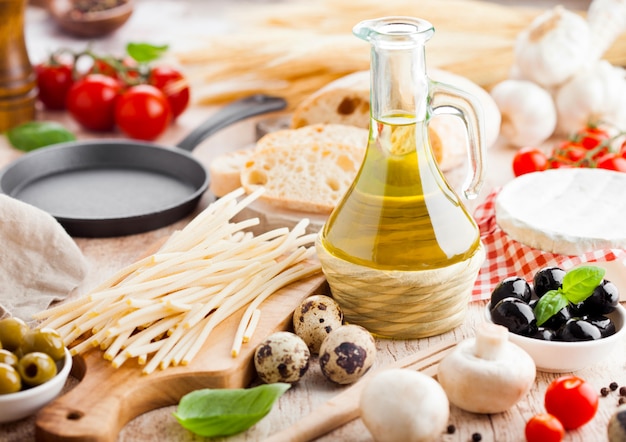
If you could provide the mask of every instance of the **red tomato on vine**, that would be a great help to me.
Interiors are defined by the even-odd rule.
[[[187,81],[183,74],[174,68],[163,66],[157,66],[152,68],[148,79],[148,83],[160,89],[166,96],[170,104],[174,120],[188,107],[190,99],[190,89]]]
[[[100,74],[89,74],[79,80],[70,88],[67,98],[67,109],[75,120],[84,127],[90,130],[97,131],[111,131],[115,126],[114,109],[121,87],[119,83],[116,79]]]
[[[165,131],[172,119],[172,113],[170,105],[165,95],[160,90],[153,86],[142,84],[128,88],[119,98],[115,106],[115,121],[122,132],[133,139],[153,140]]]
[[[38,89],[38,98],[47,109],[56,110],[62,110],[66,108],[66,100],[68,92],[74,83],[73,72],[73,66],[69,64],[59,63],[42,63],[35,66],[36,81]]]
[[[517,151],[514,157],[512,166],[515,177],[528,173],[546,170],[548,166],[548,157],[543,151],[538,148],[532,147],[524,147]]]

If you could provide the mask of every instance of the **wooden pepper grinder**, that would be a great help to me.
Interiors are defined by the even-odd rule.
[[[22,123],[35,119],[36,81],[34,71],[28,56],[24,35],[25,11],[27,0],[0,0],[0,132],[3,132]]]

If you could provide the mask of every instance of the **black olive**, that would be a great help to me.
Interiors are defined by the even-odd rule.
[[[552,316],[546,321],[542,325],[542,326],[553,330],[557,330],[567,322],[572,316],[569,308],[566,306]]]
[[[506,327],[510,332],[527,336],[532,335],[537,331],[536,318],[532,309],[528,304],[516,297],[509,297],[503,299],[496,304],[491,311],[492,321],[496,324]]]
[[[531,290],[529,285],[526,280],[518,276],[513,276],[504,279],[495,287],[491,294],[490,303],[492,308],[504,298],[512,297],[517,298],[527,303],[530,301],[531,295]]]
[[[582,341],[596,340],[601,338],[601,332],[598,327],[583,319],[579,318],[572,318],[557,331],[557,340],[569,342]]]
[[[546,341],[551,341],[555,340],[556,336],[556,331],[552,329],[543,327],[538,327],[537,331],[533,334],[529,336],[529,337]]]
[[[605,316],[601,315],[592,315],[582,318],[594,325],[600,330],[602,337],[612,336],[616,331],[615,325],[611,319]]]
[[[536,272],[533,279],[533,285],[535,294],[537,297],[541,297],[550,290],[557,290],[562,286],[562,282],[566,272],[559,267],[546,267]]]
[[[608,280],[603,280],[594,290],[592,294],[582,302],[579,306],[580,309],[589,314],[597,314],[601,315],[612,312],[616,307],[619,302],[619,292],[617,286]]]

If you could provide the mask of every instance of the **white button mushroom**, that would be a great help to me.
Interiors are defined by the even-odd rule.
[[[373,336],[364,328],[358,325],[351,324],[341,326],[330,333],[323,342],[320,349],[319,361],[321,370],[324,376],[335,383],[342,384],[353,383],[369,370],[375,360],[376,348]]]
[[[534,382],[536,375],[536,367],[532,358],[520,347],[508,341],[508,332],[506,328],[495,324],[483,323],[478,329],[475,337],[462,342],[440,362],[437,376],[451,403],[462,409],[470,412],[487,414],[503,412],[509,409],[528,393]]]
[[[310,352],[306,344],[303,340],[293,333],[287,332],[277,332],[271,335],[256,348],[254,356],[254,362],[257,373],[263,382],[268,383],[274,383],[278,382],[293,383],[299,381],[309,368]]]
[[[390,369],[375,375],[366,384],[360,398],[361,419],[376,441],[397,442],[423,442],[439,440],[447,425],[449,416],[449,401],[442,387],[432,378],[419,372],[408,369]]]
[[[342,325],[343,317],[343,313],[340,307],[334,299],[328,296],[322,295],[313,295],[305,299],[295,310],[293,316],[293,324],[295,333],[304,340],[313,354],[318,354],[322,343],[329,333]]]

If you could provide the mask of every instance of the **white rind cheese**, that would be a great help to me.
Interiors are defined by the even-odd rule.
[[[591,251],[611,248],[626,249],[626,173],[598,169],[582,168],[571,169],[557,169],[527,174],[518,177],[505,185],[496,197],[495,211],[496,221],[500,228],[513,239],[530,247],[557,254],[568,255],[579,255]]]

